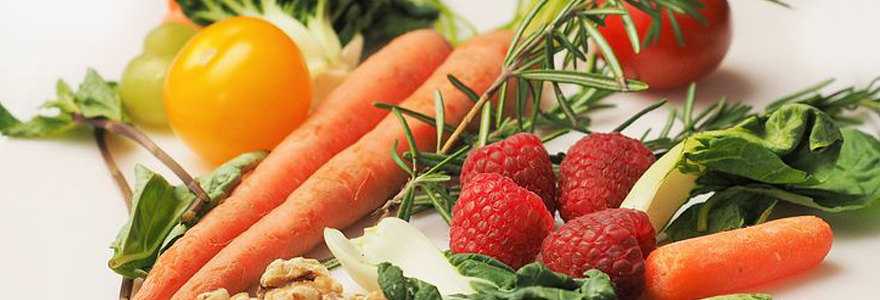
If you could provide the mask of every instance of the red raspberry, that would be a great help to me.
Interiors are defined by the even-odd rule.
[[[535,260],[535,256],[540,252],[542,241],[554,227],[554,220],[537,195],[519,186],[511,179],[495,173],[476,174],[464,187],[453,210],[453,217],[450,232],[450,248],[455,253],[474,253],[487,255],[499,260],[516,269]]]
[[[462,185],[466,184],[474,175],[482,173],[497,173],[510,178],[519,185],[540,196],[548,210],[551,214],[555,213],[557,194],[555,177],[549,156],[540,139],[536,135],[528,133],[518,133],[498,142],[484,146],[472,152],[464,162],[460,177]]]
[[[655,159],[651,151],[642,142],[617,133],[593,133],[583,138],[570,148],[560,165],[559,173],[560,179],[559,184],[560,192],[558,206],[561,217],[567,221],[583,215],[609,208],[618,208],[640,176],[654,163]]]
[[[622,300],[639,298],[644,288],[645,257],[656,247],[655,232],[646,214],[638,210],[626,209],[608,209],[579,217],[570,221],[549,235],[543,242],[540,259],[549,269],[575,277],[583,277],[583,273],[590,269],[598,269],[609,275],[614,283],[617,294]]]

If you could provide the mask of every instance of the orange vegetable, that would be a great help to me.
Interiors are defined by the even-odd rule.
[[[191,25],[197,27],[184,13],[181,8],[179,4],[174,0],[168,0],[168,11],[166,15],[163,20],[163,22],[171,22],[178,23],[186,25]]]
[[[352,72],[347,80],[334,91],[299,128],[286,137],[222,204],[213,210],[160,257],[137,295],[136,300],[166,300],[210,259],[234,238],[284,201],[286,197],[331,157],[355,142],[377,124],[388,112],[372,107],[372,103],[378,99],[394,103],[398,103],[411,94],[441,64],[451,51],[450,45],[441,35],[429,30],[421,30],[404,34],[373,55]]]
[[[678,300],[697,299],[735,292],[783,278],[811,269],[821,263],[831,248],[833,235],[829,225],[819,218],[812,216],[803,216],[781,219],[751,227],[723,232],[673,243],[656,249],[649,256],[646,263],[646,293],[649,299],[660,300]]]
[[[350,147],[336,155],[291,194],[285,202],[234,240],[212,259],[179,290],[172,299],[189,300],[204,292],[225,288],[231,292],[241,292],[256,282],[269,263],[277,258],[289,258],[302,255],[321,241],[324,227],[344,228],[378,208],[406,182],[407,174],[396,165],[389,154],[395,141],[401,141],[397,151],[404,152],[408,149],[403,127],[395,116],[389,115],[375,128]],[[495,32],[477,36],[454,51],[449,57],[419,89],[403,102],[402,106],[430,116],[434,115],[433,92],[438,89],[444,95],[447,122],[454,124],[459,122],[474,104],[446,79],[447,74],[453,74],[478,93],[485,91],[499,74],[507,47],[512,37],[509,32]],[[409,123],[419,149],[434,149],[436,142],[434,127],[409,117]]]

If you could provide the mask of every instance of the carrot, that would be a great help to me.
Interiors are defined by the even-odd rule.
[[[348,79],[332,93],[301,126],[286,137],[256,169],[240,185],[224,203],[214,209],[170,248],[160,256],[135,299],[140,300],[166,300],[219,251],[233,239],[286,200],[287,196],[335,154],[354,143],[381,121],[388,111],[372,108],[372,103],[378,99],[395,103],[400,102],[418,88],[445,59],[451,51],[449,44],[441,35],[429,30],[419,30],[402,35],[368,59],[350,74]]]
[[[184,13],[180,5],[174,0],[169,0],[167,6],[168,4],[168,11],[163,20],[163,23],[173,22],[182,24],[186,25],[190,25],[199,27],[191,21]]]
[[[739,291],[799,273],[817,266],[824,258],[831,248],[833,236],[829,225],[819,218],[812,216],[805,216],[780,219],[752,227],[724,232],[677,242],[658,248],[649,255],[646,264],[646,282],[648,299],[661,300],[696,299]]]
[[[277,258],[289,258],[301,255],[322,241],[322,232],[325,227],[344,228],[378,208],[405,183],[407,176],[394,162],[390,153],[396,140],[401,142],[396,150],[402,153],[408,149],[403,127],[395,116],[390,115],[356,143],[331,159],[290,195],[286,201],[234,240],[192,277],[171,299],[190,300],[204,292],[225,288],[231,292],[243,291],[256,282],[269,263]],[[500,73],[502,62],[512,35],[508,32],[495,32],[480,35],[459,47],[449,57],[417,91],[400,105],[404,107],[430,116],[434,116],[433,91],[438,90],[444,95],[447,123],[459,123],[474,103],[455,88],[446,78],[447,74],[453,74],[479,94],[485,91]],[[434,149],[436,142],[434,127],[410,118],[408,122],[419,149]],[[382,94],[374,94],[378,99],[382,99]]]

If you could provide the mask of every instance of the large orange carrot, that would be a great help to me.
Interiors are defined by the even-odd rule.
[[[443,37],[431,30],[419,30],[402,35],[368,59],[351,74],[348,79],[333,92],[301,126],[286,137],[224,203],[214,209],[158,259],[135,299],[140,300],[166,300],[210,259],[234,238],[283,202],[291,192],[334,155],[351,145],[380,122],[387,112],[372,107],[372,103],[378,99],[396,103],[402,101],[420,86],[446,58],[451,51],[451,47]]]
[[[811,216],[780,219],[752,227],[724,232],[682,241],[658,248],[649,255],[646,264],[647,292],[650,299],[659,300],[678,300],[697,299],[739,291],[789,276],[815,267],[822,261],[831,248],[833,237],[830,227],[821,219]]]
[[[396,116],[390,115],[356,143],[331,159],[290,195],[286,201],[233,241],[201,269],[172,298],[190,300],[204,292],[225,288],[231,292],[240,292],[256,282],[269,263],[277,258],[289,258],[303,254],[322,241],[322,232],[325,227],[344,228],[381,206],[388,198],[405,183],[407,176],[393,161],[390,152],[396,140],[401,143],[397,151],[403,152],[408,149],[403,128]],[[400,105],[430,116],[434,116],[433,93],[438,89],[444,96],[447,122],[454,124],[459,122],[474,103],[447,81],[446,74],[453,74],[478,93],[485,91],[499,75],[506,50],[512,36],[509,32],[494,32],[480,35],[459,47],[449,57],[421,87]],[[434,127],[410,118],[409,123],[419,149],[434,149],[436,142]],[[382,94],[376,94],[377,99],[382,99]]]

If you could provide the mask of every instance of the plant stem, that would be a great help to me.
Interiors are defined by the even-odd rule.
[[[439,153],[447,153],[453,145],[476,115],[478,111],[480,111],[482,107],[494,94],[510,77],[513,73],[511,68],[505,67],[497,79],[481,96],[475,105],[471,109],[459,124],[441,149]]]
[[[117,186],[123,195],[123,199],[128,209],[130,210],[132,205],[132,200],[133,194],[128,184],[123,175],[120,171],[107,145],[105,129],[98,127],[94,128],[94,135],[97,146],[106,165]],[[128,278],[123,277],[122,280],[119,292],[119,300],[128,300],[132,297],[133,280]]]
[[[106,165],[117,186],[123,195],[123,198],[127,208],[130,210],[132,205],[132,197],[133,195],[131,189],[123,175],[119,169],[107,145],[106,136],[106,131],[102,128],[94,128],[94,134],[97,146]]]
[[[198,211],[209,201],[208,196],[193,177],[182,168],[173,158],[160,148],[142,132],[133,127],[123,123],[106,119],[88,118],[79,113],[73,113],[74,120],[78,123],[89,125],[126,137],[136,142],[145,148],[171,170],[196,196],[197,200],[181,218],[183,222],[187,222],[193,219]]]

